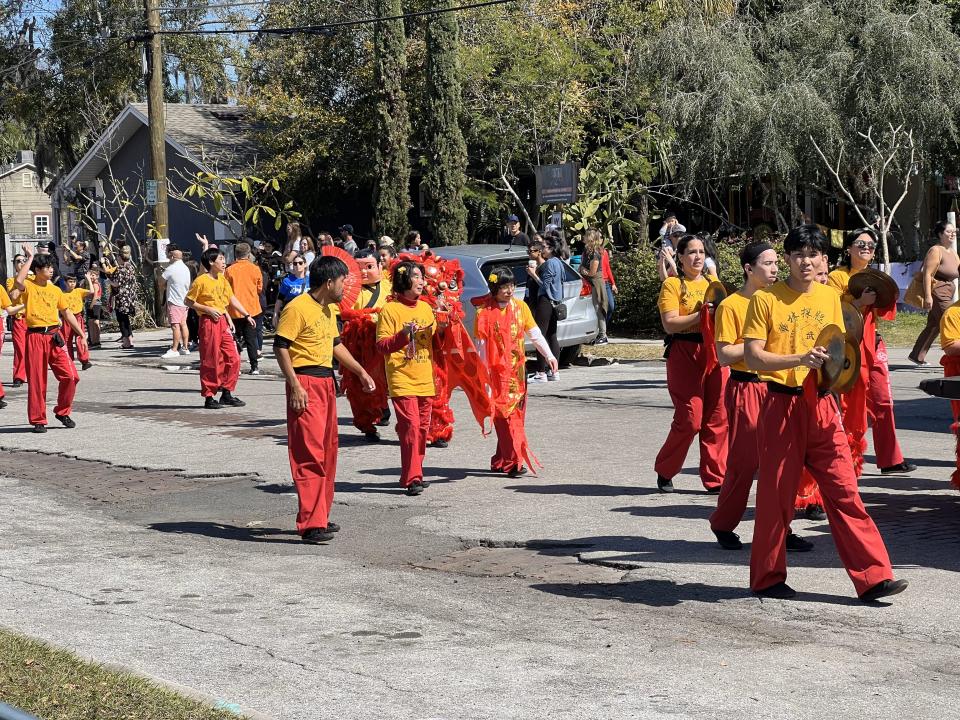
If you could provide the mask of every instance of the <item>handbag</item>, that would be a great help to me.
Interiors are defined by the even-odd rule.
[[[923,308],[923,271],[921,270],[914,275],[908,288],[904,296],[904,302],[917,308]]]
[[[567,306],[561,301],[554,304],[554,310],[558,321],[567,320]]]

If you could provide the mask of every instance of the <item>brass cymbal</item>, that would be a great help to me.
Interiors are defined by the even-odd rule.
[[[859,299],[865,290],[872,289],[877,293],[877,299],[874,307],[878,310],[884,311],[894,307],[899,298],[899,289],[895,281],[887,274],[873,268],[867,268],[851,276],[848,287],[848,292],[855,298]]]
[[[712,281],[705,292],[703,302],[706,303],[712,303],[715,307],[730,294],[727,287],[722,282],[718,281]]]
[[[836,380],[844,368],[846,339],[845,333],[835,323],[823,327],[815,343],[815,347],[824,347],[828,356],[819,370],[818,385],[819,390],[832,390]]]
[[[842,314],[847,338],[852,339],[855,343],[860,343],[863,338],[863,318],[860,312],[853,304],[846,302],[841,302]]]
[[[861,361],[860,342],[855,342],[848,338],[844,346],[844,357],[843,368],[832,385],[831,390],[840,393],[845,393],[851,390],[859,377]]]

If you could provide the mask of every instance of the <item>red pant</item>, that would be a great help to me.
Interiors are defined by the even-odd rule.
[[[85,345],[82,352],[77,344],[77,335],[69,324],[65,323],[61,327],[61,333],[65,341],[67,351],[71,361],[76,357],[82,363],[89,362],[90,357],[89,352]],[[83,332],[80,336],[85,338],[85,334],[86,330],[83,318],[79,314],[75,316]]]
[[[672,344],[667,362],[667,384],[675,410],[669,434],[657,456],[654,468],[658,475],[670,479],[680,472],[692,441],[699,433],[700,453],[700,477],[705,488],[709,489],[721,486],[725,473],[727,454],[727,421],[723,398],[727,369],[718,367],[705,376],[705,354],[702,344],[686,341],[676,341]]]
[[[288,452],[292,477],[297,491],[299,506],[297,518],[297,530],[301,535],[311,529],[327,527],[330,510],[333,501],[338,449],[338,423],[336,405],[336,393],[333,379],[299,375],[297,376],[308,397],[307,409],[298,415],[289,406],[289,388],[287,388],[287,412]]]
[[[55,339],[60,340],[59,333],[54,330],[52,334],[26,333],[26,373],[28,386],[28,410],[29,422],[34,425],[47,425],[46,405],[47,373],[48,368],[52,371],[59,384],[57,404],[54,411],[56,415],[65,416],[71,414],[73,400],[79,380],[79,376],[65,349],[54,344]]]
[[[240,367],[240,358],[234,337],[230,330],[229,324],[224,314],[217,321],[204,314],[200,316],[199,329],[200,377],[202,397],[211,397],[223,389],[234,391],[238,382]]]
[[[431,417],[432,397],[405,396],[392,398],[397,421],[397,429],[401,450],[401,484],[405,487],[423,479],[423,463]]]
[[[493,422],[497,438],[497,448],[495,453],[491,458],[491,471],[507,472],[524,467],[524,460],[521,456],[520,450],[514,441],[514,437],[524,437],[525,398],[520,405],[512,414],[505,418],[495,412]]]
[[[725,394],[725,404],[729,425],[727,466],[716,510],[710,517],[711,529],[717,531],[733,531],[741,521],[746,508],[750,492],[759,464],[759,447],[758,420],[761,407],[767,395],[766,384],[761,382],[744,382],[731,379],[727,384]]]
[[[12,325],[13,361],[13,379],[23,382],[27,382],[25,354],[26,344],[26,324],[24,318],[14,318]]]
[[[818,483],[838,554],[859,595],[877,583],[893,577],[890,561],[880,533],[861,502],[848,444],[835,401],[829,396],[818,398],[815,408],[810,408],[804,397],[769,392],[760,414],[760,458],[755,525],[751,556],[751,590],[762,590],[787,579],[785,540],[794,512],[794,502],[804,465]]]
[[[867,392],[867,409],[873,417],[873,445],[878,467],[888,467],[900,464],[904,459],[896,435],[895,422],[886,348],[885,344],[881,339],[877,348],[877,361],[870,367]]]

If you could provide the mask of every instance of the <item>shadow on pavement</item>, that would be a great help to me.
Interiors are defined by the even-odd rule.
[[[586,483],[572,483],[570,484],[531,485],[515,485],[507,486],[503,489],[524,493],[543,494],[564,494],[573,496],[594,497],[636,496],[657,495],[661,494],[656,487],[645,487],[610,485]],[[674,495],[703,495],[703,491],[693,491],[676,489]]]
[[[199,535],[213,538],[229,540],[278,544],[301,544],[299,537],[295,531],[276,528],[253,527],[249,528],[204,521],[188,521],[186,522],[177,522],[155,523],[148,525],[148,529],[166,533]],[[291,537],[276,537],[278,536],[293,536]]]
[[[125,392],[132,393],[168,393],[189,394],[198,395],[199,393],[198,389],[193,387],[188,389],[180,388],[171,388],[128,388]]]
[[[610,512],[628,513],[636,517],[681,518],[707,521],[716,508],[716,505],[663,505],[659,504],[651,506],[639,506],[611,508]]]
[[[612,380],[604,381],[568,388],[562,388],[566,391],[591,391],[614,390],[645,389],[654,389],[656,388],[665,389],[667,385],[665,380],[653,380],[631,379],[618,381]]]

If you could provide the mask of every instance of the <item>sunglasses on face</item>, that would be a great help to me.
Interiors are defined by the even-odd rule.
[[[295,261],[293,264],[293,265],[298,266],[302,266],[306,264],[304,261]]]
[[[859,249],[863,249],[874,250],[876,247],[876,243],[869,241],[854,241],[853,246]]]

